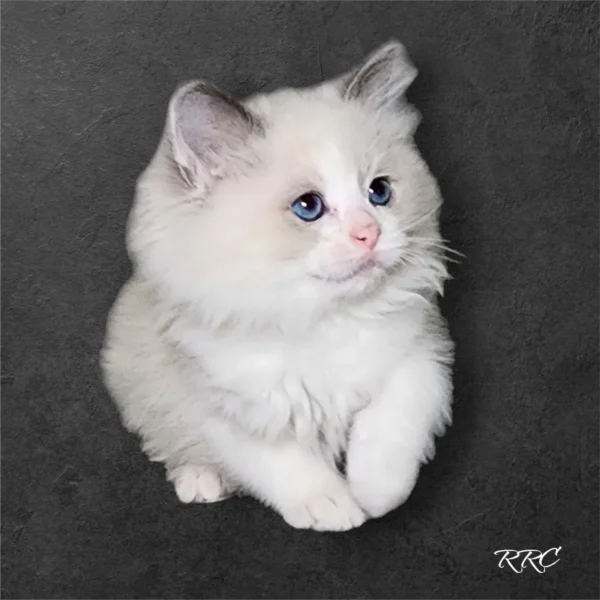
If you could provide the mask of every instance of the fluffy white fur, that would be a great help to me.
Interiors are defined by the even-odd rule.
[[[247,492],[275,508],[292,527],[342,531],[382,515],[404,502],[414,487],[421,464],[434,456],[434,440],[450,421],[452,345],[435,301],[447,274],[437,220],[441,194],[411,139],[420,117],[403,96],[417,73],[399,43],[390,41],[348,74],[310,89],[285,89],[239,102],[209,84],[194,81],[176,91],[170,103],[164,135],[155,156],[139,180],[128,228],[128,246],[136,274],[123,288],[111,312],[101,361],[106,383],[120,409],[125,426],[140,435],[149,458],[163,463],[181,501],[217,501],[234,492]],[[290,211],[291,202],[308,191],[319,191],[328,206],[327,214],[313,223],[303,222]],[[351,242],[349,232],[359,218],[370,219],[382,232],[372,253]],[[375,207],[368,203],[368,185],[377,176],[389,177],[394,195],[390,205]],[[345,475],[337,469],[345,457]]]

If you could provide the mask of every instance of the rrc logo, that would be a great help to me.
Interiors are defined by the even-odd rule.
[[[545,552],[533,549],[519,550],[506,549],[494,552],[495,555],[502,555],[498,564],[501,569],[507,564],[515,573],[522,573],[525,568],[529,565],[538,573],[542,573],[559,562],[557,557],[561,547],[547,549]]]

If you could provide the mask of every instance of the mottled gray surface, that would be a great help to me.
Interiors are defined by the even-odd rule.
[[[103,2],[2,2],[2,8],[2,585],[4,598],[224,598],[243,597],[446,598],[598,598],[598,3],[426,2],[269,3]],[[136,178],[153,152],[162,127],[167,99],[178,82],[201,75],[237,93],[286,84],[309,84],[344,70],[392,35],[404,41],[421,74],[409,94],[425,117],[417,139],[445,193],[444,235],[469,258],[455,268],[443,305],[458,345],[455,423],[406,506],[385,518],[343,535],[291,531],[275,513],[250,500],[231,500],[220,505],[184,507],[178,503],[159,466],[149,464],[123,429],[100,381],[97,360],[107,311],[129,271],[122,236]],[[504,548],[545,548],[562,545],[561,562],[542,575],[530,569],[519,575],[497,566],[493,551]]]

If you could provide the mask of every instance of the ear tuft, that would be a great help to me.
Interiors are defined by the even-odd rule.
[[[197,185],[200,179],[214,178],[221,175],[226,165],[236,157],[253,131],[260,127],[258,120],[240,103],[224,91],[209,83],[201,81],[192,81],[180,87],[173,95],[169,104],[167,130],[172,152],[172,156],[186,182],[192,186]]]
[[[375,110],[380,110],[392,104],[406,93],[407,89],[417,76],[418,71],[411,61],[403,45],[395,40],[391,40],[369,55],[364,62],[343,79],[343,94],[345,99],[362,101],[368,104]]]

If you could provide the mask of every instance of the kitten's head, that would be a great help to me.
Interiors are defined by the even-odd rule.
[[[438,250],[437,209],[441,200],[435,182],[411,140],[420,116],[406,101],[405,92],[417,74],[400,43],[392,42],[380,48],[350,73],[312,88],[282,90],[237,101],[224,92],[205,82],[192,82],[177,89],[170,102],[165,133],[156,156],[140,180],[130,228],[129,245],[138,267],[175,300],[194,303],[214,319],[294,319],[317,314],[341,303],[356,304],[400,290],[412,292],[437,288],[446,274]]]

